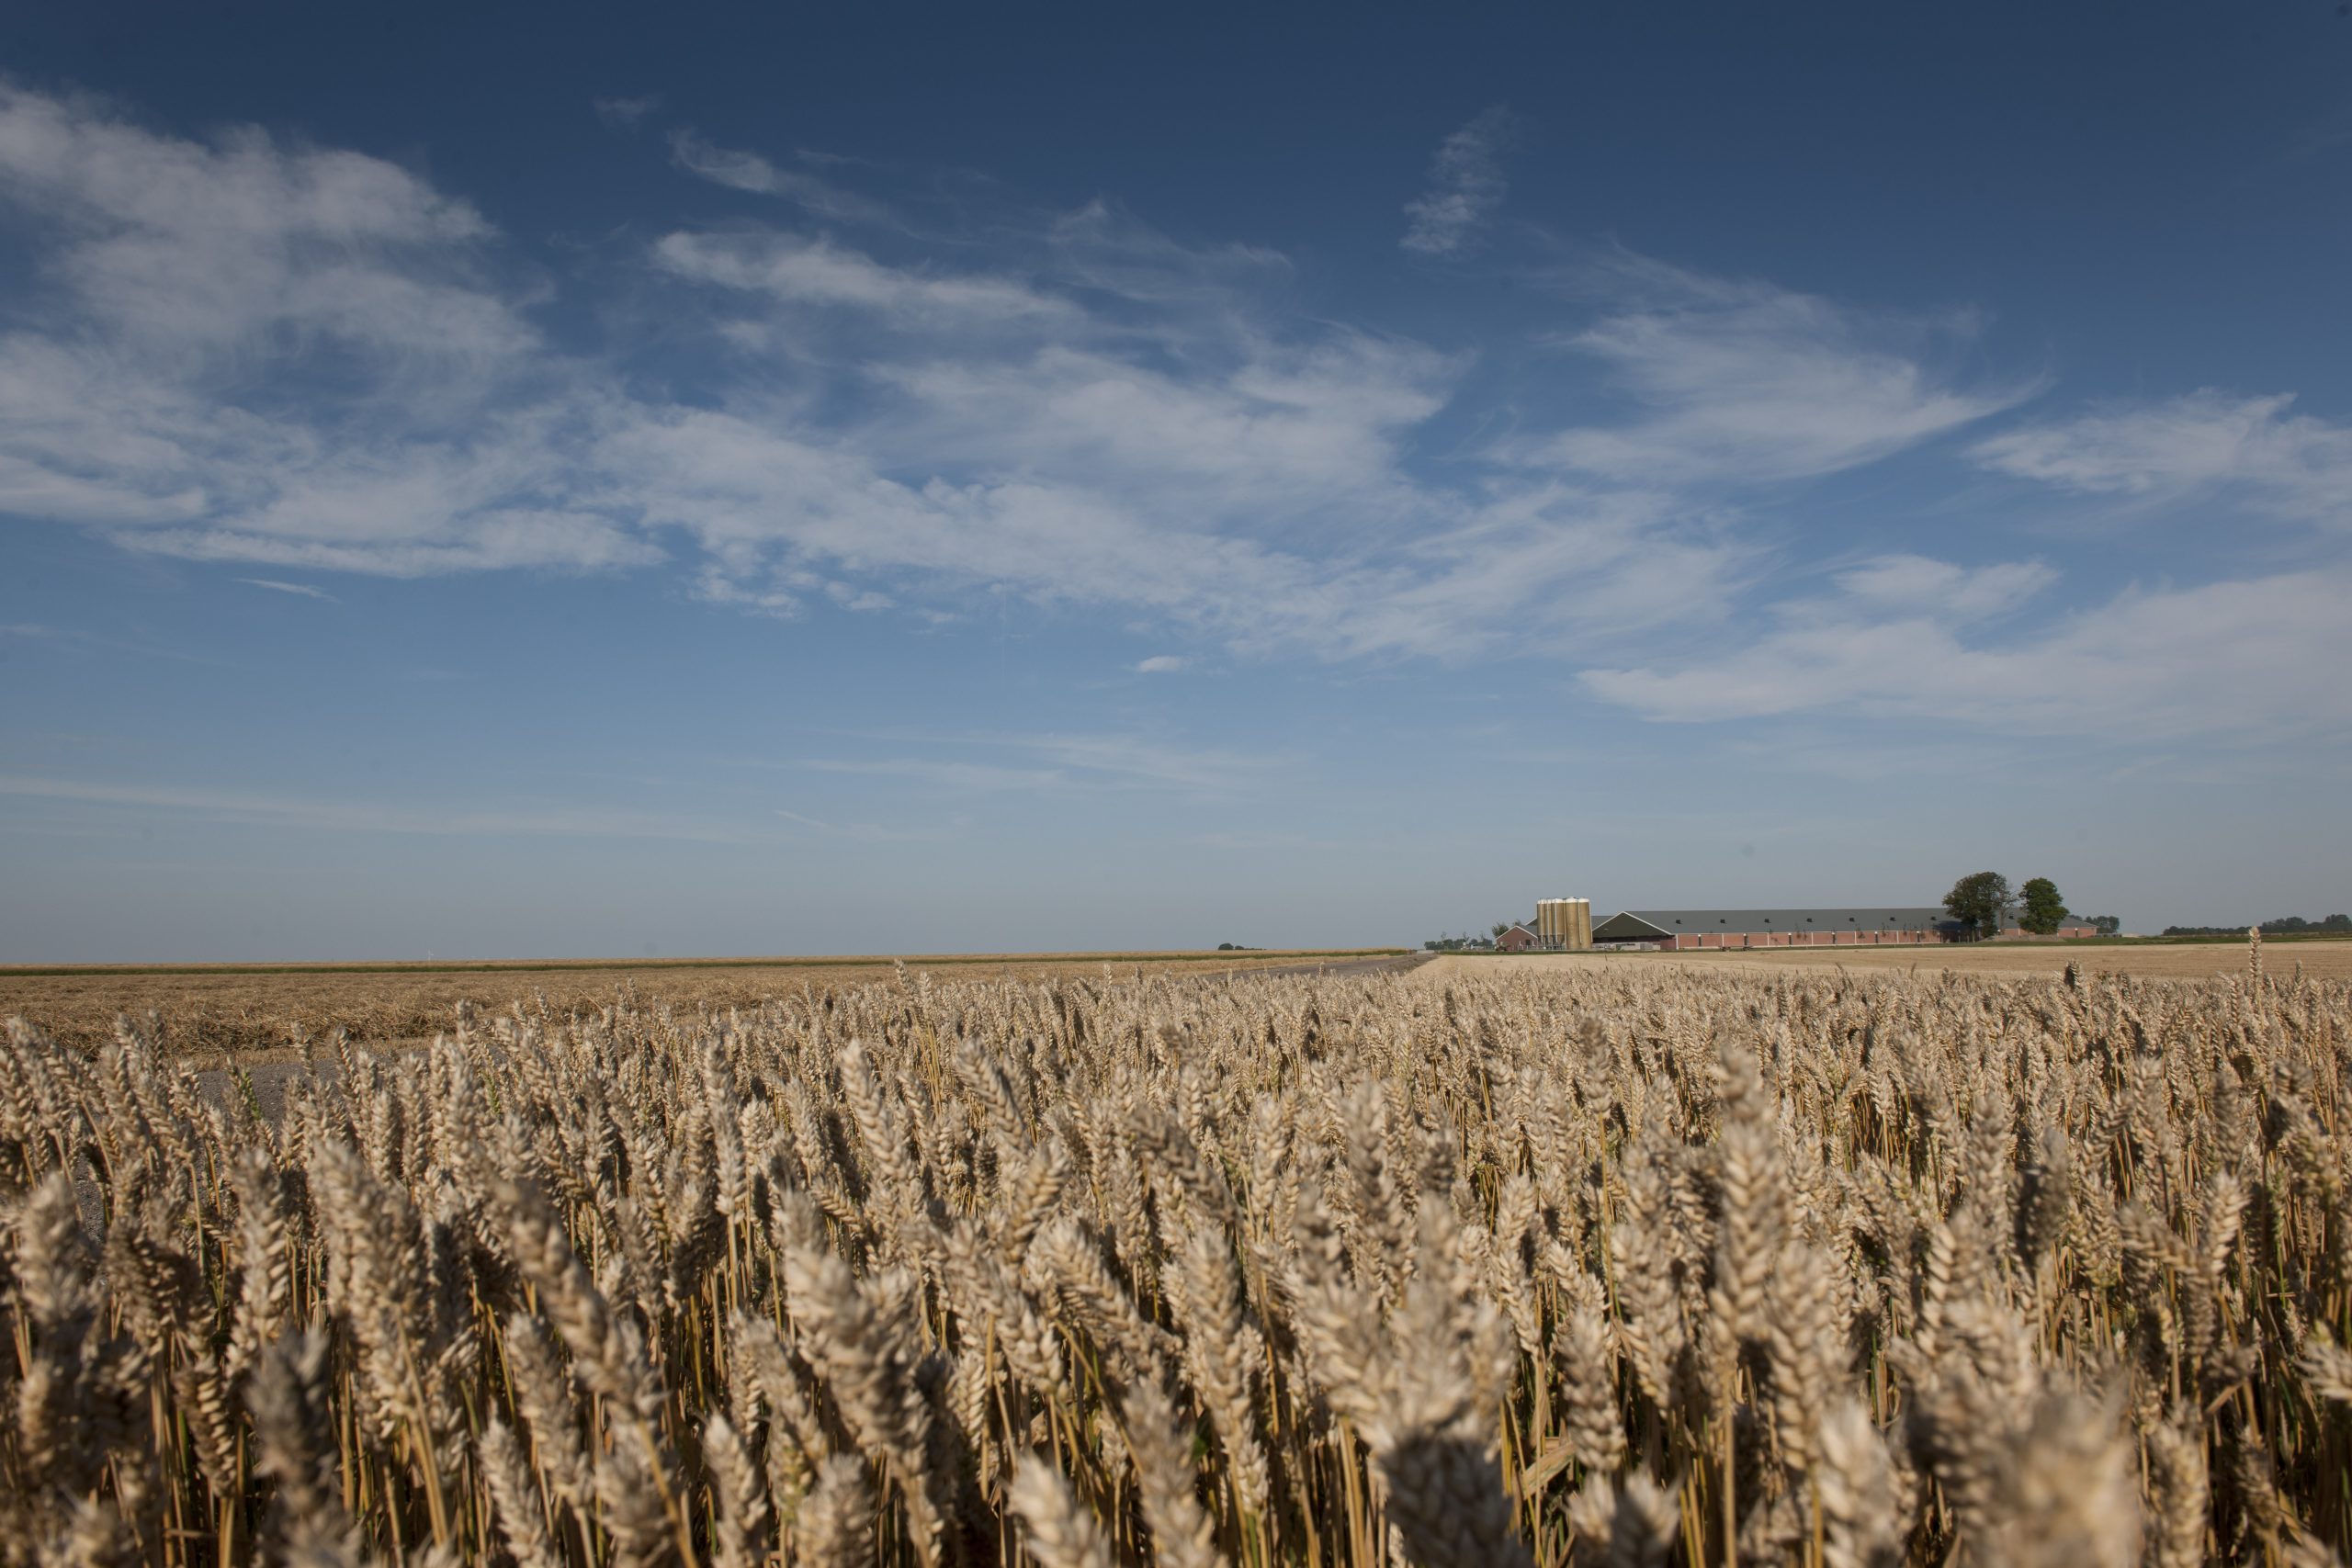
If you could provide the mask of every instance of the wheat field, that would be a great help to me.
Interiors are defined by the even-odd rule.
[[[116,1020],[127,1013],[158,1033],[162,1043],[183,1055],[232,1053],[242,1060],[285,1059],[300,1035],[325,1041],[338,1031],[370,1045],[425,1043],[465,1004],[499,1011],[517,998],[560,1012],[593,1011],[624,994],[637,1005],[707,1010],[751,1007],[778,996],[887,980],[898,962],[944,976],[1034,980],[1176,969],[1205,972],[1364,964],[1395,950],[1296,952],[1252,951],[1231,953],[1041,953],[806,959],[158,965],[0,966],[0,1018],[15,1013],[40,1020],[44,1032],[62,1043],[96,1049],[113,1039]]]
[[[0,1427],[0,1556],[12,1562],[999,1563],[1871,1564],[2333,1562],[2352,1529],[2351,987],[2259,969],[2218,981],[1718,973],[1631,965],[1463,975],[1418,987],[1392,976],[895,981],[732,1009],[464,1011],[430,1050],[379,1059],[342,1042],[268,1121],[235,1079],[206,1081],[130,1029],[93,1054],[13,1023],[0,1064],[7,1413]]]

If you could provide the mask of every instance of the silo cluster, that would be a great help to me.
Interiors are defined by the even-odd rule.
[[[1537,908],[1537,934],[1539,944],[1550,948],[1571,950],[1589,950],[1592,944],[1592,926],[1589,900],[1581,898],[1554,898],[1539,900]]]

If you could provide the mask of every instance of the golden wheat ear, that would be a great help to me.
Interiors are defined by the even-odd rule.
[[[349,1036],[266,1106],[241,1075],[185,1073],[153,1021],[73,1046],[14,1023],[0,1049],[0,1562],[146,1560],[178,1568],[244,1562],[820,1564],[1416,1562],[1650,1565],[2323,1562],[2352,1542],[2341,1478],[2352,1446],[2351,988],[2264,976],[2251,938],[2245,972],[2184,982],[1589,964],[1531,971],[1471,959],[1404,976],[901,977],[698,1007],[641,997],[469,1013],[431,1050],[376,1051]]]

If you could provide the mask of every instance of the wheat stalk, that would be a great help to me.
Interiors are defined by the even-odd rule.
[[[2247,976],[2211,983],[1733,974],[1579,963],[1544,976],[933,979],[779,996],[752,1007],[468,1010],[430,1050],[377,1055],[339,1038],[266,1121],[230,1076],[198,1081],[138,1022],[88,1054],[13,1023],[0,1050],[0,1562],[514,1561],[526,1568],[633,1563],[1228,1562],[1630,1564],[2311,1562],[2352,1541],[2352,988],[2261,975],[2251,940]]]

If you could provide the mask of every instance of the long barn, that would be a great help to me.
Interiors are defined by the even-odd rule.
[[[1918,944],[1947,941],[1953,926],[1941,908],[1872,908],[1623,910],[1595,924],[1591,934],[1594,944],[1639,943],[1673,948],[1753,948],[1784,946]]]

